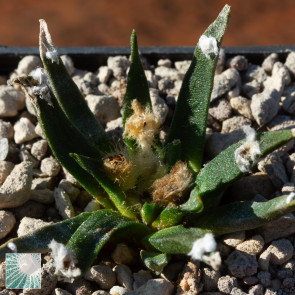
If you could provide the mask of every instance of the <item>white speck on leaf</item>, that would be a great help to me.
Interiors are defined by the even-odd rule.
[[[246,136],[246,140],[240,147],[235,150],[235,159],[236,163],[241,171],[244,173],[249,172],[251,172],[251,166],[255,161],[261,154],[261,153],[258,141],[256,141],[256,133],[254,129],[247,125],[242,127],[244,132],[245,132]]]
[[[210,59],[212,55],[215,57],[218,55],[219,51],[217,43],[217,40],[213,37],[207,37],[206,35],[202,35],[199,40],[198,46],[199,46],[201,50],[205,55],[207,59]]]
[[[17,253],[17,247],[14,243],[10,242],[7,244],[7,247],[15,253]]]
[[[209,253],[215,251],[217,246],[216,242],[212,233],[207,233],[201,238],[196,240],[193,244],[193,246],[191,250],[188,254],[189,255],[194,259],[198,260],[202,260],[202,256],[206,253]]]

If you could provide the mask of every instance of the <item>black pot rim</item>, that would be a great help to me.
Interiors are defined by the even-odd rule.
[[[80,69],[85,69],[95,71],[100,66],[106,64],[106,61],[109,56],[122,55],[128,56],[130,53],[130,47],[59,47],[58,50],[60,54],[67,54],[73,59],[75,66]],[[237,55],[244,55],[252,63],[261,63],[264,58],[271,53],[278,53],[280,60],[284,60],[289,52],[295,51],[295,45],[290,45],[288,46],[257,46],[235,47],[223,47],[228,58]],[[176,47],[151,46],[147,47],[140,47],[140,51],[148,60],[152,64],[156,64],[157,60],[168,58],[172,61],[183,60],[190,60],[194,51],[194,47]],[[22,47],[0,46],[0,74],[7,74],[15,69],[20,59],[27,55],[39,55],[39,49],[36,47]]]

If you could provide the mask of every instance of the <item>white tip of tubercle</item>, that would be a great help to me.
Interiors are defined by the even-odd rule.
[[[295,128],[293,128],[292,130],[291,128],[291,132],[293,136],[294,138],[295,136]]]
[[[53,42],[50,34],[48,28],[46,21],[44,19],[40,19],[39,22],[40,22],[40,26],[39,43],[40,55],[43,60],[44,56],[52,61],[52,63],[56,62],[58,65],[59,61],[59,58],[56,47]]]
[[[295,193],[293,192],[291,192],[288,196],[286,200],[287,205],[288,204],[291,203],[291,200],[292,202],[295,198]]]

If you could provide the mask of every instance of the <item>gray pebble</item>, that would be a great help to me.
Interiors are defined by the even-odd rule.
[[[242,252],[244,252],[250,254],[255,255],[259,254],[262,250],[264,246],[264,241],[261,235],[255,235],[248,239],[242,243],[237,245],[236,249]]]
[[[4,161],[6,158],[9,152],[9,142],[7,138],[1,138],[0,141],[0,161]]]
[[[21,219],[17,232],[18,237],[24,236],[25,235],[38,229],[51,224],[54,222],[46,222],[40,219],[38,219],[27,217],[25,217]]]
[[[153,112],[158,119],[159,119],[161,123],[160,122],[161,126],[165,121],[169,110],[167,105],[164,100],[159,95],[159,94],[158,90],[154,89],[150,89],[150,95],[152,106]]]
[[[28,119],[24,117],[23,117],[14,124],[14,139],[15,143],[19,144],[33,139],[37,137],[37,135],[35,131],[35,127],[32,122]]]
[[[178,80],[183,78],[183,74],[179,73],[176,69],[170,68],[164,66],[160,66],[155,68],[155,74],[156,76],[159,80],[165,78],[163,79],[168,79],[172,81]]]
[[[17,115],[18,111],[24,108],[25,106],[25,96],[22,91],[12,88],[11,86],[1,85],[0,88],[0,117],[13,117]]]
[[[37,141],[32,145],[31,152],[31,153],[36,159],[41,160],[45,157],[48,148],[48,144],[47,140],[42,139]]]
[[[282,283],[282,287],[287,288],[289,289],[294,287],[295,285],[295,278],[291,277],[287,278],[285,278]]]
[[[223,293],[228,294],[230,294],[231,290],[236,287],[238,286],[237,279],[228,275],[227,275],[219,278],[218,283],[218,290]]]
[[[87,272],[84,277],[86,279],[97,283],[101,289],[109,289],[114,286],[114,285],[116,281],[116,275],[114,271],[109,267],[105,265],[93,265]]]
[[[71,293],[67,291],[60,288],[56,288],[56,290],[55,288],[51,295],[72,295]]]
[[[248,61],[246,57],[244,56],[238,55],[232,58],[227,62],[230,67],[235,69],[239,71],[242,71],[247,70],[248,66]]]
[[[24,57],[19,61],[16,71],[17,75],[27,75],[31,72],[38,67],[43,67],[43,65],[40,58],[37,56],[33,55],[29,55]]]
[[[183,60],[185,61],[177,61],[174,63],[175,67],[180,73],[185,74],[187,71],[191,63],[191,61],[187,60]]]
[[[267,75],[263,68],[257,65],[250,65],[245,73],[243,77],[245,81],[245,82],[249,82],[253,80],[255,80],[261,83],[267,79]]]
[[[99,120],[102,125],[104,125],[108,122],[117,118],[120,116],[120,108],[118,102],[118,101],[115,97],[111,96],[109,96],[87,95],[86,98],[85,98],[91,111],[94,113],[95,117]]]
[[[220,272],[215,270],[204,267],[202,270],[202,281],[204,286],[204,290],[207,291],[215,291],[217,288],[218,281],[221,276]]]
[[[293,255],[293,247],[290,241],[286,239],[281,239],[279,240],[273,241],[266,251],[270,252],[271,254],[270,259],[270,263],[277,265],[280,265],[291,259]]]
[[[107,84],[109,79],[110,78],[112,74],[112,70],[106,66],[103,66],[99,67],[97,76],[100,83]]]
[[[159,59],[157,63],[158,66],[162,66],[164,67],[171,68],[172,63],[170,59]]]
[[[278,112],[280,107],[279,103],[280,101],[280,97],[279,93],[275,90],[265,90],[265,91],[259,94],[257,94],[253,95],[251,105],[251,109],[253,117],[260,126],[268,123],[275,117]]]
[[[115,263],[120,264],[131,264],[135,262],[136,255],[133,249],[128,246],[127,244],[123,243],[118,243],[116,247],[111,256]]]
[[[12,139],[14,135],[14,130],[12,124],[10,122],[6,122],[6,121],[0,119],[0,138],[3,138]]]
[[[73,61],[71,57],[67,55],[63,55],[60,57],[64,65],[70,76],[72,76],[74,74],[75,70]]]
[[[127,69],[130,65],[130,61],[127,57],[123,56],[109,56],[107,60],[107,65],[110,69],[114,70],[116,68],[120,68],[124,71],[128,70]]]
[[[23,205],[15,209],[15,215],[20,219],[21,219],[25,217],[29,217],[33,218],[40,219],[44,217],[45,207],[43,204],[33,201],[30,200]]]
[[[253,118],[250,106],[251,102],[251,101],[246,98],[241,96],[238,96],[231,99],[230,98],[230,102],[232,109],[239,113],[241,115],[249,119],[253,119]]]
[[[257,277],[260,283],[265,287],[270,287],[271,285],[271,274],[269,272],[265,271],[260,271],[259,273],[258,271]]]
[[[138,272],[134,273],[133,274],[134,281],[133,285],[133,289],[135,290],[147,283],[151,278],[152,280],[152,276],[150,272],[146,270],[139,270]]]
[[[116,274],[117,279],[118,283],[129,291],[129,290],[133,290],[133,280],[132,273],[129,267],[123,264],[118,264],[120,265],[116,265],[113,270]]]
[[[269,55],[265,58],[265,59],[262,64],[262,67],[265,71],[266,72],[270,74],[272,72],[273,66],[278,60],[278,55],[277,53],[273,53]]]
[[[262,85],[262,83],[261,83],[256,80],[252,80],[252,81],[242,84],[241,90],[242,88],[242,93],[244,93],[246,97],[250,98],[251,99],[254,94],[258,94],[260,92]]]
[[[231,114],[232,110],[230,104],[228,100],[224,98],[222,98],[213,103],[209,109],[209,113],[212,117],[221,122],[229,118]]]
[[[58,175],[58,174],[60,170],[60,165],[58,161],[54,158],[52,156],[42,159],[40,166],[40,169],[43,174],[44,172],[44,176],[54,176]]]
[[[269,270],[269,266],[270,260],[271,255],[269,251],[264,251],[264,253],[263,251],[259,257],[258,261],[259,267],[262,270],[267,271]]]
[[[126,295],[156,295],[154,294],[161,295],[172,295],[174,290],[174,287],[172,283],[164,279],[150,279],[152,280],[148,280],[143,286],[134,291],[127,292]]]
[[[248,292],[249,294],[250,295],[263,295],[263,291],[264,289],[262,285],[261,284],[257,284],[257,285],[251,287]]]
[[[238,278],[242,278],[246,276],[250,276],[256,274],[257,272],[258,264],[254,257],[251,255],[234,250],[230,255],[229,255],[225,261],[231,274],[236,277]]]
[[[227,119],[222,122],[222,128],[221,133],[230,133],[230,132],[242,129],[242,127],[247,125],[250,126],[252,122],[251,121],[251,120],[242,116],[233,116]]]
[[[89,282],[82,278],[81,279],[77,279],[75,280],[71,283],[64,283],[64,288],[66,289],[73,294],[78,295],[91,295],[93,292],[94,291],[92,286]]]
[[[0,240],[10,233],[9,232],[13,229],[13,228],[16,222],[16,220],[14,216],[11,212],[2,210],[0,210]]]
[[[295,75],[295,52],[290,52],[287,57],[285,63],[285,65],[288,69],[290,73],[293,77],[294,79]]]
[[[282,104],[284,111],[293,115],[295,115],[295,86],[289,86],[291,87],[286,87],[284,90],[282,100]]]

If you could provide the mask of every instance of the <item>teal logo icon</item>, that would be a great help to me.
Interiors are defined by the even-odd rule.
[[[11,289],[41,289],[41,254],[37,253],[7,253],[6,256],[6,288]]]

